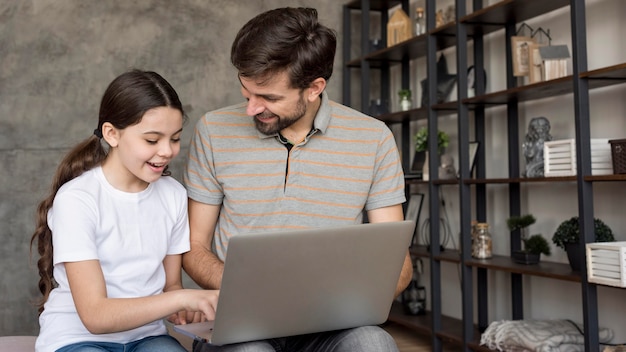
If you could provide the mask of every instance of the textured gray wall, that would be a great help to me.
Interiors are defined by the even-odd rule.
[[[321,21],[337,31],[341,30],[341,2],[334,0],[263,0],[259,1],[221,0],[144,0],[134,1],[116,0],[104,1],[86,0],[1,0],[0,5],[0,165],[0,269],[0,335],[38,334],[37,312],[32,303],[38,296],[36,262],[29,259],[29,242],[33,231],[36,205],[46,193],[60,158],[76,143],[88,137],[96,126],[99,101],[105,88],[114,77],[129,68],[149,69],[161,73],[177,90],[190,118],[183,137],[185,148],[172,166],[175,176],[179,178],[193,124],[206,111],[241,101],[238,82],[229,60],[230,45],[238,29],[253,16],[271,8],[287,6],[309,6],[318,8]],[[340,100],[341,66],[340,35],[334,75],[330,82],[328,91],[335,100]]]

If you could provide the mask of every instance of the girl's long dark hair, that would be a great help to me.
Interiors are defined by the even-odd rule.
[[[61,186],[96,166],[100,165],[107,156],[107,151],[100,140],[102,125],[107,121],[119,130],[140,122],[145,112],[151,109],[165,106],[177,109],[185,116],[182,105],[174,88],[162,77],[158,73],[147,71],[133,70],[120,75],[112,81],[106,90],[101,101],[98,125],[94,134],[74,147],[64,158],[56,170],[48,196],[38,204],[36,216],[36,228],[30,242],[31,250],[36,241],[40,257],[37,263],[40,278],[39,283],[39,289],[43,296],[37,304],[40,314],[50,293],[56,284],[53,275],[53,250],[52,233],[48,225],[47,217],[57,193]]]

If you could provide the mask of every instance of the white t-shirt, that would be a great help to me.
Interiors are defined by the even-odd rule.
[[[140,193],[126,193],[111,187],[99,166],[62,185],[48,214],[48,223],[53,236],[54,277],[59,286],[51,292],[40,319],[40,332],[36,345],[36,352],[54,351],[63,346],[82,341],[93,341],[125,343],[146,337],[167,333],[164,323],[160,320],[132,330],[117,333],[93,335],[83,325],[77,313],[69,287],[64,263],[96,259],[100,261],[106,283],[107,297],[114,298],[144,297],[161,293],[165,284],[165,274],[163,264],[164,256],[184,253],[190,249],[186,190],[172,177],[162,177]]]

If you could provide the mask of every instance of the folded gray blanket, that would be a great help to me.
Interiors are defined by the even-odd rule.
[[[486,345],[488,348],[500,351],[511,351],[566,352],[584,351],[584,337],[579,329],[582,329],[582,324],[576,324],[569,320],[502,320],[492,322],[481,336],[481,345]],[[607,343],[611,341],[613,337],[613,330],[602,327],[599,331],[599,341],[602,343]]]

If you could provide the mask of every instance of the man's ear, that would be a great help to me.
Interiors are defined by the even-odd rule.
[[[120,131],[116,128],[109,122],[105,122],[102,126],[102,131],[103,139],[106,141],[109,146],[113,147],[117,147],[117,146],[119,142],[120,135]]]
[[[317,78],[309,85],[308,92],[306,99],[312,102],[314,101],[321,95],[325,88],[327,83],[325,79],[321,78]]]

